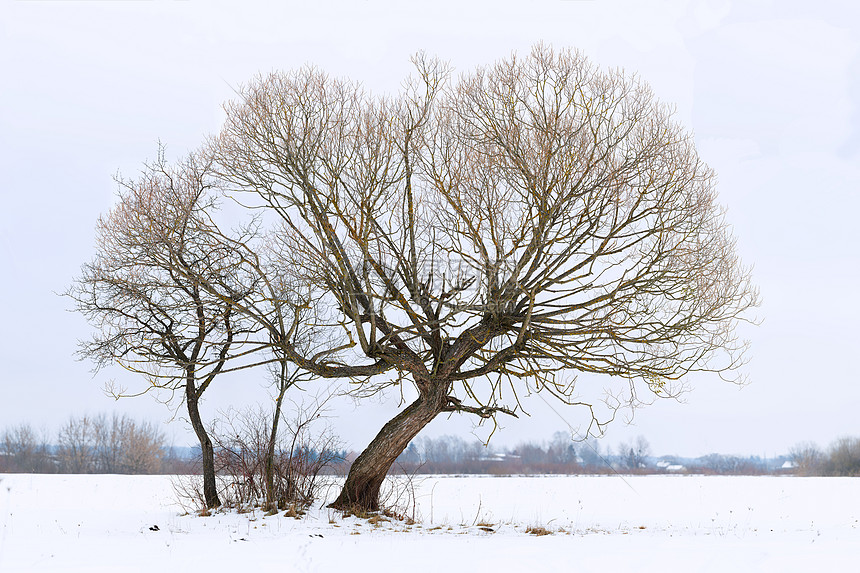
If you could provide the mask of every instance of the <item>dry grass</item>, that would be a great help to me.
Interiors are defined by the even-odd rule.
[[[292,517],[296,519],[301,519],[306,513],[304,509],[300,506],[292,502],[287,509],[284,514],[285,517]]]
[[[529,526],[526,530],[526,534],[531,534],[537,536],[551,535],[553,533],[547,529],[542,526]]]

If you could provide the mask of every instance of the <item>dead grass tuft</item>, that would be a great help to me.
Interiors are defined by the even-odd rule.
[[[526,529],[526,534],[531,534],[537,536],[551,535],[552,533],[551,531],[541,526],[531,526]]]

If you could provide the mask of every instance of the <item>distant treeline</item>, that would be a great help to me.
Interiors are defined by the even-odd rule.
[[[0,472],[54,473],[170,474],[187,472],[193,463],[168,445],[163,434],[154,424],[134,420],[126,416],[111,416],[101,415],[72,418],[64,424],[53,438],[45,432],[37,432],[28,423],[5,429],[0,446]]]
[[[600,440],[573,441],[567,433],[559,432],[547,443],[524,443],[512,448],[497,449],[491,445],[485,447],[480,441],[467,441],[455,436],[416,439],[398,459],[393,471],[405,473],[438,474],[598,474],[616,473],[641,474],[761,475],[860,476],[860,438],[842,438],[824,450],[813,444],[802,444],[792,448],[788,454],[771,457],[726,455],[715,453],[695,458],[672,456],[654,456],[646,439],[640,436],[632,442],[604,448]]]
[[[5,429],[0,446],[0,472],[15,473],[103,473],[126,474],[167,474],[186,473],[192,470],[193,460],[167,445],[164,434],[153,424],[134,420],[126,416],[84,416],[71,419],[63,425],[53,439],[45,432],[37,432],[28,423]]]
[[[391,473],[424,474],[607,474],[613,473],[646,474],[676,473],[714,475],[753,475],[782,474],[810,476],[860,476],[860,438],[842,438],[825,450],[811,443],[798,445],[787,454],[770,458],[711,454],[695,458],[672,456],[654,456],[646,439],[641,436],[632,442],[604,448],[600,440],[573,441],[567,433],[557,432],[547,443],[521,443],[515,447],[499,448],[476,440],[468,441],[458,436],[420,437],[412,442],[392,467]],[[0,436],[0,473],[106,473],[129,474],[198,474],[199,448],[176,448],[168,445],[163,434],[152,423],[136,421],[126,416],[71,417],[52,440],[45,432],[36,432],[28,423],[8,428]],[[318,472],[345,474],[356,454],[331,448],[332,440],[319,452],[304,445],[287,456],[312,462],[325,459]],[[221,459],[244,459],[260,445],[228,438],[216,440]],[[227,473],[228,463],[222,462],[219,473]]]
[[[639,474],[684,473],[716,475],[755,475],[792,473],[795,465],[789,455],[767,458],[753,456],[747,457],[713,454],[697,458],[683,458],[676,456],[653,456],[647,440],[641,436],[630,443],[623,442],[614,447],[603,448],[600,440],[574,441],[567,433],[559,432],[547,443],[524,443],[512,448],[497,449],[491,445],[487,446],[476,440],[469,442],[455,436],[416,439],[398,459],[393,471],[405,473],[438,474],[602,474],[616,473]]]
[[[154,424],[134,420],[126,416],[104,415],[73,417],[54,436],[34,430],[28,423],[8,428],[0,434],[0,473],[138,474],[200,474],[200,447],[172,447]],[[265,427],[252,428],[227,424],[220,428],[212,428],[210,432],[216,445],[217,468],[223,476],[239,472],[247,477],[257,470],[266,447]],[[336,439],[319,440],[319,449],[294,438],[285,448],[279,443],[275,453],[277,464],[295,465],[297,460],[319,473],[345,473],[349,466],[346,460],[348,452],[335,448]]]

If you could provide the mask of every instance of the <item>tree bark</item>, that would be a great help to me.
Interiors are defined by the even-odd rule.
[[[196,434],[201,446],[204,494],[204,499],[207,509],[219,507],[221,503],[218,497],[215,476],[214,451],[212,443],[206,431],[199,413],[199,397],[194,383],[193,374],[188,375],[186,386],[186,400],[187,408],[192,427]]]
[[[403,452],[414,437],[443,410],[446,404],[446,399],[449,383],[435,381],[426,385],[426,391],[421,392],[420,397],[387,423],[361,454],[356,459],[351,466],[345,483],[337,499],[329,507],[345,511],[376,511],[380,510],[379,495],[381,486],[388,472],[399,455]]]

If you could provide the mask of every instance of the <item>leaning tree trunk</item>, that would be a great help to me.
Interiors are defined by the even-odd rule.
[[[214,448],[202,422],[199,411],[199,397],[197,393],[192,374],[189,374],[186,384],[186,400],[187,408],[192,427],[196,434],[201,445],[204,494],[204,499],[207,509],[219,507],[221,503],[218,497],[215,477]]]
[[[380,507],[379,500],[380,488],[388,472],[399,455],[403,452],[414,437],[441,412],[446,404],[448,384],[443,382],[434,382],[427,385],[428,390],[424,392],[410,405],[387,423],[367,447],[356,459],[351,466],[342,490],[338,497],[329,507],[345,511],[378,511]]]

